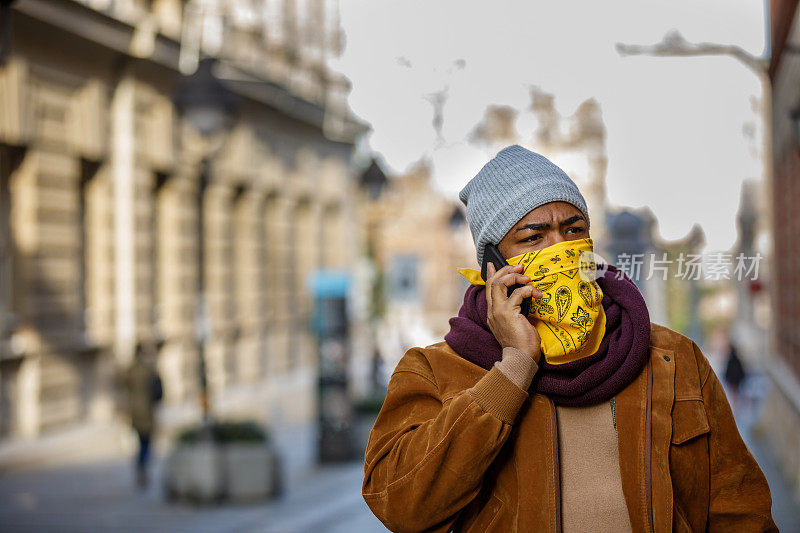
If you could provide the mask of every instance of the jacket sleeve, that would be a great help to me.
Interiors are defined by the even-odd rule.
[[[778,531],[771,515],[771,493],[764,474],[741,438],[724,390],[716,375],[697,346],[692,344],[700,367],[702,382],[702,394],[709,422],[710,483],[708,526],[708,531]]]
[[[495,366],[472,387],[447,398],[442,398],[431,368],[419,349],[411,349],[404,355],[390,379],[386,398],[369,437],[365,457],[365,474],[362,490],[363,497],[375,515],[392,531],[445,531],[453,524],[459,513],[479,492],[485,472],[495,458],[511,432],[511,425],[528,393],[516,385]]]

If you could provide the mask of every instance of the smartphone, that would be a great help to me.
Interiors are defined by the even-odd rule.
[[[487,265],[490,260],[493,264],[496,271],[509,264],[507,262],[500,252],[496,245],[490,243],[485,245],[483,257],[483,262],[481,268],[481,276],[485,282],[487,278]],[[521,307],[521,314],[526,317],[530,312],[532,301],[532,297],[527,297],[522,300]],[[525,286],[521,284],[516,284],[507,288],[507,295],[509,295],[518,288]]]

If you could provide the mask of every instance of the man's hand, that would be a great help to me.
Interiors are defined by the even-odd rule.
[[[486,293],[488,308],[488,324],[492,332],[502,348],[509,347],[514,347],[529,355],[538,363],[541,356],[540,337],[536,330],[526,317],[521,314],[521,303],[524,298],[530,296],[537,298],[542,298],[542,292],[530,285],[518,288],[509,296],[507,296],[508,287],[517,284],[526,284],[530,282],[530,278],[520,273],[523,269],[523,265],[508,265],[495,272],[494,264],[488,263],[487,268]]]

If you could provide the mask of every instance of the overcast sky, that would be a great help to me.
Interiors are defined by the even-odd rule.
[[[433,163],[434,184],[452,198],[493,154],[468,142],[469,135],[490,104],[510,105],[523,112],[518,127],[523,138],[531,136],[524,119],[532,85],[554,95],[559,113],[570,116],[581,102],[592,97],[600,103],[607,128],[608,173],[607,186],[610,206],[651,207],[659,221],[661,235],[669,240],[684,237],[694,222],[702,224],[708,243],[705,251],[729,249],[735,242],[735,218],[742,179],[761,176],[761,163],[752,152],[761,142],[742,133],[746,127],[761,119],[752,102],[760,100],[762,88],[757,76],[729,57],[670,58],[618,56],[614,43],[650,44],[660,41],[668,30],[677,28],[687,40],[739,45],[752,54],[765,54],[764,5],[757,0],[581,1],[496,1],[341,0],[341,15],[347,43],[343,57],[332,65],[352,79],[353,87],[349,102],[354,112],[373,126],[368,145],[383,157],[389,171],[402,172],[424,157]],[[433,107],[426,95],[446,90],[441,140],[432,127]]]

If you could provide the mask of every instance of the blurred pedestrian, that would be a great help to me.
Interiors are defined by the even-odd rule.
[[[378,348],[375,348],[373,351],[371,361],[371,386],[373,391],[379,390],[380,386],[381,360],[380,352]]]
[[[134,360],[128,369],[125,378],[128,397],[129,414],[132,427],[137,434],[139,447],[135,462],[135,467],[137,484],[144,489],[148,483],[148,468],[150,456],[151,442],[155,428],[155,420],[154,413],[156,405],[160,402],[163,396],[163,390],[162,381],[155,366],[156,351],[155,347],[141,342],[137,344]]]
[[[724,378],[732,397],[732,403],[735,410],[739,401],[741,383],[746,379],[747,374],[742,362],[738,355],[737,349],[732,340],[729,343],[729,348],[724,375]]]
[[[722,387],[705,356],[691,339],[650,321],[647,306],[635,283],[615,266],[595,264],[589,232],[589,210],[576,184],[559,168],[541,155],[515,145],[501,150],[461,192],[482,272],[460,269],[471,284],[443,342],[407,350],[393,372],[385,401],[368,439],[362,494],[368,506],[389,529],[399,531],[777,531],[771,516],[771,496],[765,476],[741,439]],[[498,257],[499,268],[483,261],[487,252]],[[522,307],[525,298],[532,298],[529,310]]]

